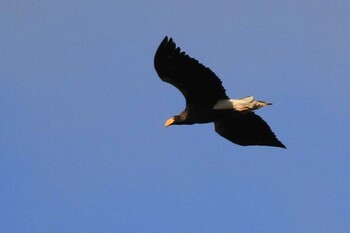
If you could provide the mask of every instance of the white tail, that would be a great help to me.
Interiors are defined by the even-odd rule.
[[[214,109],[233,109],[237,111],[248,112],[259,109],[260,108],[269,105],[271,105],[271,103],[263,102],[265,101],[254,100],[253,96],[243,97],[245,98],[235,99],[228,99],[220,100],[215,104]]]

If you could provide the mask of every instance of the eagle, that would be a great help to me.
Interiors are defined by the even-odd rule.
[[[161,80],[174,86],[184,95],[186,102],[186,107],[181,113],[170,118],[165,123],[166,127],[173,125],[186,125],[210,123],[214,123],[215,130],[219,135],[236,144],[243,146],[254,146],[254,145],[286,148],[284,144],[277,138],[267,123],[253,111],[272,104],[264,101],[255,100],[253,96],[236,99],[232,99],[228,97],[220,79],[208,68],[189,56],[176,45],[172,38],[166,36],[160,44],[155,54],[154,61],[154,66],[157,73]]]

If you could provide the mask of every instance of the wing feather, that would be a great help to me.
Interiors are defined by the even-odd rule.
[[[218,121],[214,122],[215,126],[215,130],[218,134],[232,142],[243,146],[254,145],[259,145],[272,146],[277,147],[286,148],[283,143],[279,141],[266,122],[259,116],[254,113],[249,113],[247,114],[243,114],[237,117],[233,117]]]
[[[190,57],[178,47],[177,47],[172,38],[165,37],[156,52],[154,60],[154,66],[161,80],[171,84],[181,91],[185,98],[187,105],[200,105],[213,106],[219,100],[228,98],[225,92],[225,90],[220,79],[208,68],[198,62],[197,60]]]

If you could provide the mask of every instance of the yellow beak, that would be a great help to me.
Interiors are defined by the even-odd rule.
[[[174,122],[174,118],[172,118],[168,119],[165,123],[166,128],[167,127],[173,124]]]

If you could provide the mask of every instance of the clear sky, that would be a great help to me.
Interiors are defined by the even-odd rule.
[[[31,1],[1,0],[0,6],[0,232],[101,233],[117,232],[124,233],[180,233],[245,232],[269,233],[350,232],[350,154],[349,150],[350,112],[350,1],[331,0],[289,1],[84,1]],[[173,37],[178,46],[210,68],[221,78],[229,96],[235,98],[253,95],[258,99],[272,102],[273,106],[258,110],[258,114],[264,118],[288,149],[265,147],[240,147],[215,134],[212,124],[203,125],[163,127],[165,120],[183,110],[185,102],[181,94],[175,88],[159,79],[153,67],[154,52],[165,35]]]

